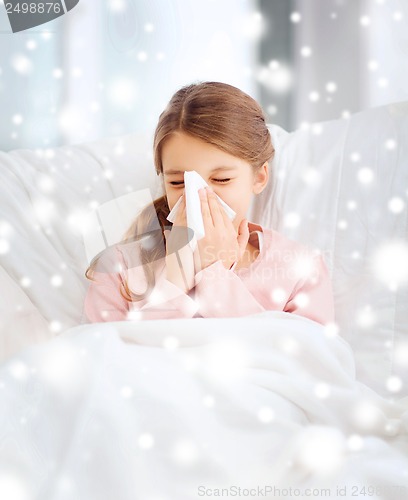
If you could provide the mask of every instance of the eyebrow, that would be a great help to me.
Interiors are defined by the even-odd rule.
[[[220,171],[233,170],[237,170],[237,167],[227,166],[219,166],[221,167],[217,167],[212,170],[211,169],[211,173]],[[184,171],[180,170],[170,169],[166,171],[165,170],[164,175],[171,175],[184,174]]]

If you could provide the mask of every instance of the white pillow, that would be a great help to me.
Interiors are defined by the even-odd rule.
[[[313,124],[307,129],[289,133],[274,124],[269,127],[277,153],[272,164],[272,179],[265,190],[253,202],[250,219],[281,232],[289,238],[321,248],[332,276],[339,333],[352,347],[356,357],[357,377],[385,396],[408,394],[408,282],[401,283],[396,291],[391,291],[387,283],[380,279],[387,268],[391,277],[397,264],[397,277],[408,276],[407,208],[408,180],[408,101],[359,112],[349,118]],[[406,383],[398,391],[399,381],[397,377]]]
[[[80,229],[85,217],[94,207],[154,184],[156,177],[152,160],[152,137],[145,134],[132,134],[122,137],[105,139],[87,144],[69,146],[44,150],[17,150],[6,153],[0,151],[0,233],[2,296],[8,292],[12,297],[26,297],[15,304],[22,307],[18,310],[13,310],[14,301],[0,301],[0,317],[4,319],[0,324],[0,334],[3,344],[7,343],[7,355],[19,346],[23,328],[18,328],[19,334],[15,333],[18,324],[22,326],[29,312],[37,311],[36,326],[43,320],[49,325],[50,333],[54,335],[83,321],[83,303],[88,283],[84,273],[89,263]],[[15,324],[14,333],[9,325]]]

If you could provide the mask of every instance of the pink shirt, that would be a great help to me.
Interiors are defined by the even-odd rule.
[[[269,310],[285,311],[304,316],[322,324],[334,322],[334,303],[330,276],[322,254],[316,254],[308,247],[292,240],[274,230],[249,222],[250,243],[259,248],[257,231],[263,231],[263,239],[259,254],[253,263],[247,268],[226,270],[220,259],[195,275],[195,287],[186,294],[181,289],[165,278],[165,261],[164,257],[158,261],[155,287],[149,296],[141,301],[129,302],[120,294],[120,284],[126,277],[129,286],[135,293],[142,293],[146,288],[146,281],[142,267],[132,265],[130,272],[125,252],[121,251],[120,244],[112,247],[105,257],[101,257],[94,274],[95,282],[91,280],[85,300],[85,314],[90,322],[98,322],[143,319],[160,319],[205,317],[234,317],[250,315]]]

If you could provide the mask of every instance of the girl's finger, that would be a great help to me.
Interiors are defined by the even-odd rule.
[[[201,202],[201,207],[204,225],[205,226],[210,224],[213,225],[213,222],[208,202],[207,195],[205,188],[201,188],[199,191],[199,195]]]
[[[215,194],[213,190],[208,190],[208,203],[210,210],[213,222],[215,226],[224,226],[225,224],[223,216],[221,212],[225,212],[221,206],[221,205],[218,199]]]
[[[221,204],[220,200],[216,197],[214,192],[214,194],[213,195],[217,203],[218,208],[218,212],[220,215],[221,221],[220,219],[220,224],[223,223],[226,229],[230,227],[233,228],[233,224],[230,218],[224,208]]]
[[[176,225],[186,225],[186,209],[185,198],[182,194],[180,205],[176,215],[175,221]]]
[[[246,248],[249,238],[249,232],[248,223],[247,219],[243,219],[240,224],[238,230],[238,235],[237,239],[240,251],[240,259],[242,256],[245,252]]]
[[[173,232],[174,241],[177,245],[177,249],[183,248],[187,244],[189,240],[188,239],[190,232],[187,226],[186,209],[185,196],[182,195],[179,207],[177,211],[173,226],[174,231]]]
[[[197,273],[202,270],[202,266],[200,254],[199,250],[199,246],[197,244],[197,246],[193,253],[193,256],[195,271]]]

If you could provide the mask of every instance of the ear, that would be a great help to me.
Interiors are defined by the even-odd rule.
[[[254,175],[253,189],[253,193],[258,194],[262,192],[266,186],[268,182],[269,178],[269,166],[268,162],[265,162],[264,164],[257,169]]]

